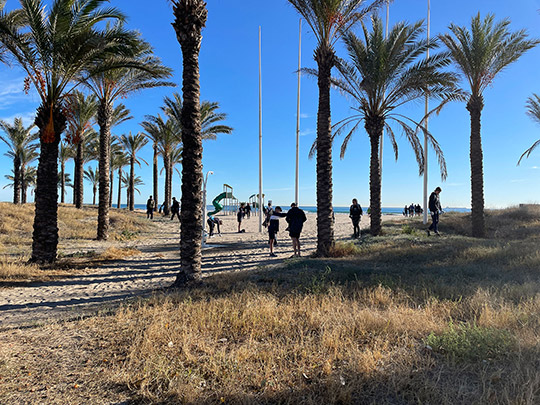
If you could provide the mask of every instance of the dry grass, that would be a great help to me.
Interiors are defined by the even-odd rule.
[[[86,207],[80,211],[72,206],[60,205],[58,221],[60,243],[59,261],[53,267],[43,268],[26,264],[31,249],[34,214],[34,204],[27,204],[18,206],[8,203],[0,203],[0,256],[0,281],[9,283],[23,281],[45,281],[52,278],[65,277],[77,273],[78,267],[86,267],[90,263],[95,263],[106,260],[117,260],[137,253],[139,251],[121,248],[111,247],[104,252],[96,255],[92,250],[73,256],[64,257],[61,250],[63,246],[86,242],[95,239],[97,226],[97,209],[92,207]],[[142,214],[112,209],[110,213],[110,240],[121,241],[135,239],[142,233],[147,232],[151,226]]]
[[[138,403],[324,404],[337,403],[380,404],[540,404],[540,213],[490,212],[488,219],[491,239],[478,240],[456,233],[466,230],[466,214],[453,214],[442,217],[441,238],[427,237],[419,220],[411,221],[405,233],[401,224],[389,224],[384,237],[366,237],[355,245],[356,257],[292,260],[280,268],[210,277],[205,284],[186,291],[165,293],[127,305],[111,317],[99,317],[64,325],[57,333],[67,337],[66,345],[85,348],[83,356],[91,361],[71,365],[72,383],[88,386],[86,403],[100,401],[92,394],[108,398],[122,392]],[[11,353],[0,358],[0,375],[15,376],[17,383],[28,383],[30,377],[21,377],[22,364],[33,364],[41,372],[52,363],[40,366],[20,349],[18,358]],[[11,382],[0,390],[0,398],[39,402],[39,395],[28,390],[15,394]],[[73,390],[66,389],[63,396],[52,390],[58,402],[85,403],[81,396],[72,398]],[[46,345],[46,337],[31,346]],[[63,362],[53,350],[55,362]],[[79,340],[71,336],[76,332],[82,336]],[[81,375],[89,380],[79,383]],[[102,392],[95,393],[101,382]]]

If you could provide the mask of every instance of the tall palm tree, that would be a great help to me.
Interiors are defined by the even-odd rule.
[[[15,117],[13,124],[0,120],[0,129],[6,134],[2,136],[0,134],[0,140],[4,142],[8,147],[8,151],[4,154],[13,160],[14,193],[13,200],[13,204],[20,204],[21,202],[22,178],[23,174],[21,174],[23,154],[34,152],[37,148],[37,144],[33,143],[37,138],[37,134],[32,134],[31,132],[34,127],[33,124],[27,127],[23,126],[22,118]]]
[[[140,176],[135,176],[133,179],[133,183],[131,186],[131,180],[127,177],[122,177],[122,183],[125,188],[126,188],[127,192],[127,200],[132,202],[133,198],[130,194],[131,194],[131,190],[136,191],[140,196],[140,189],[137,187],[145,184]]]
[[[379,153],[379,144],[385,128],[393,146],[396,160],[398,156],[398,147],[393,130],[388,121],[393,121],[403,132],[414,152],[421,174],[424,167],[422,146],[418,134],[418,130],[424,131],[437,155],[441,169],[441,178],[446,179],[446,166],[443,154],[437,142],[420,123],[398,112],[398,108],[424,98],[426,93],[431,97],[441,99],[442,103],[459,98],[461,94],[456,90],[457,75],[443,70],[451,62],[447,53],[441,53],[425,58],[426,50],[436,48],[436,41],[429,41],[419,38],[423,31],[422,22],[413,24],[399,23],[392,27],[386,40],[381,18],[373,17],[371,30],[364,25],[362,38],[358,38],[354,33],[350,32],[343,37],[351,62],[342,61],[338,66],[342,79],[335,82],[355,103],[353,115],[336,124],[336,135],[353,126],[343,141],[340,158],[344,157],[350,139],[362,123],[369,137],[371,147],[370,168],[370,228],[372,235],[379,235],[381,231],[381,183]]]
[[[127,155],[121,149],[114,152],[111,158],[111,167],[113,170],[117,170],[118,176],[118,184],[117,205],[117,209],[120,209],[121,205],[121,191],[124,177],[122,168],[129,164],[129,159]]]
[[[83,177],[85,157],[84,153],[86,138],[88,135],[95,132],[92,127],[97,111],[97,101],[95,95],[85,95],[81,92],[76,90],[71,93],[67,99],[65,108],[67,116],[68,125],[66,135],[68,142],[74,145],[76,150],[74,158],[74,175],[73,202],[76,208],[80,209],[83,205],[83,198],[84,192]]]
[[[95,169],[91,167],[87,168],[89,169],[84,170],[84,178],[92,184],[93,196],[93,203],[92,203],[95,207],[96,203],[96,198],[97,188],[99,181],[99,169]]]
[[[58,184],[60,185],[60,189],[61,203],[65,203],[65,186],[66,180],[65,165],[68,160],[75,157],[75,154],[73,148],[65,144],[65,142],[60,142],[59,158],[60,168]]]
[[[141,165],[141,161],[148,164],[145,160],[141,158],[136,156],[139,151],[148,143],[148,139],[142,133],[138,133],[134,136],[130,131],[129,135],[122,135],[120,139],[126,154],[129,157],[130,171],[128,193],[128,209],[133,212],[134,208],[134,183],[135,175],[134,170],[135,164]]]
[[[181,268],[174,284],[180,286],[192,281],[201,280],[201,253],[202,231],[201,227],[202,215],[202,144],[200,111],[199,107],[200,99],[199,53],[202,40],[202,30],[206,24],[207,14],[206,3],[202,0],[174,0],[173,5],[173,11],[175,19],[173,25],[183,56],[183,68],[182,81],[183,104],[181,115],[183,154],[181,212],[181,225],[180,248]]]
[[[154,210],[155,212],[157,209],[159,199],[158,186],[159,169],[158,165],[159,147],[160,137],[162,132],[162,128],[160,126],[156,121],[162,121],[160,116],[147,115],[145,120],[140,124],[145,132],[145,136],[152,142],[153,154],[153,188]]]
[[[538,123],[540,123],[540,98],[537,94],[533,94],[533,96],[528,98],[526,106],[527,110],[527,114],[531,118]],[[540,144],[540,140],[537,140],[533,145],[522,154],[517,164],[519,165],[524,157],[528,158],[530,155],[536,148]]]
[[[26,148],[21,150],[21,168],[20,172],[21,186],[21,204],[26,204],[27,200],[27,190],[29,186],[34,187],[37,173],[35,167],[29,167],[28,165],[37,159],[39,155],[37,148],[38,145],[36,143],[36,148]]]
[[[19,18],[14,18],[12,14],[0,13],[0,40],[16,62],[28,75],[25,83],[27,91],[32,85],[37,90],[41,103],[37,110],[35,123],[38,128],[41,146],[35,197],[35,214],[31,262],[47,263],[55,260],[58,241],[57,212],[58,191],[57,186],[58,145],[62,133],[66,127],[65,97],[73,88],[73,84],[83,79],[87,68],[98,63],[101,70],[120,65],[106,62],[109,55],[125,54],[133,37],[118,25],[107,24],[124,20],[124,16],[115,8],[101,8],[107,0],[53,0],[49,9],[43,0],[20,0],[21,8],[18,12]]]
[[[383,1],[373,1],[369,7],[361,8],[368,2],[364,0],[288,0],[291,4],[304,19],[311,29],[316,38],[317,44],[314,54],[314,58],[318,67],[318,78],[319,98],[317,120],[317,252],[318,256],[326,256],[334,243],[334,233],[332,199],[333,188],[332,181],[332,145],[330,100],[331,71],[338,61],[334,46],[344,33],[356,24],[369,12]]]
[[[117,99],[126,97],[131,93],[145,89],[163,86],[175,85],[162,80],[170,77],[172,70],[162,65],[160,59],[152,55],[152,50],[150,46],[139,39],[136,51],[133,57],[129,59],[129,66],[93,75],[91,79],[85,82],[86,86],[95,94],[99,102],[97,119],[100,130],[100,150],[99,169],[101,177],[99,185],[99,200],[98,217],[97,240],[104,240],[108,239],[109,217],[109,208],[110,186],[109,181],[110,159],[110,144],[112,119],[114,108],[114,103]],[[95,68],[100,69],[99,64]]]
[[[535,39],[529,39],[525,29],[514,32],[509,31],[510,20],[505,19],[496,23],[494,15],[489,14],[483,20],[479,13],[472,18],[470,30],[465,27],[451,24],[449,28],[451,32],[439,37],[449,50],[454,63],[467,81],[470,88],[466,107],[469,112],[471,123],[470,147],[471,180],[472,234],[476,237],[485,237],[484,207],[483,154],[481,140],[481,115],[484,105],[484,91],[501,71],[517,60],[527,51],[537,45],[539,41]]]

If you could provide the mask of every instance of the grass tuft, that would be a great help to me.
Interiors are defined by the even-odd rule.
[[[329,257],[338,258],[359,255],[362,249],[352,241],[346,242],[338,241],[330,248]]]

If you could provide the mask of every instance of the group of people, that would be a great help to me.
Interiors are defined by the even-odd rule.
[[[290,209],[285,214],[280,206],[273,208],[271,203],[268,203],[268,207],[264,210],[266,218],[263,224],[268,229],[269,241],[270,256],[275,258],[274,247],[278,245],[276,236],[279,231],[279,223],[281,218],[284,218],[288,225],[286,229],[289,233],[292,243],[294,252],[293,256],[301,256],[301,250],[300,237],[303,227],[303,225],[307,218],[304,211],[297,206],[296,203],[291,203]]]
[[[239,208],[237,212],[238,232],[239,233],[245,232],[246,231],[241,229],[241,224],[243,220],[245,217],[250,218],[251,212],[251,205],[248,203],[241,203]]]
[[[423,210],[420,204],[415,204],[413,203],[409,206],[405,206],[403,211],[403,215],[406,217],[410,217],[419,216],[423,214]]]
[[[172,203],[170,207],[171,217],[170,219],[173,220],[176,216],[180,222],[180,204],[175,197],[172,197]],[[156,206],[155,201],[152,196],[149,196],[149,199],[147,200],[146,207],[147,219],[153,219],[154,210]],[[166,200],[159,208],[159,213],[164,212],[164,208],[167,204]]]

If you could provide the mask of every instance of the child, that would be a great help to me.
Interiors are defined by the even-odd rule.
[[[286,217],[286,213],[282,213],[281,207],[277,206],[269,218],[269,223],[268,228],[269,238],[270,256],[275,257],[276,255],[273,250],[275,243],[276,239],[276,235],[279,230],[279,218]]]

